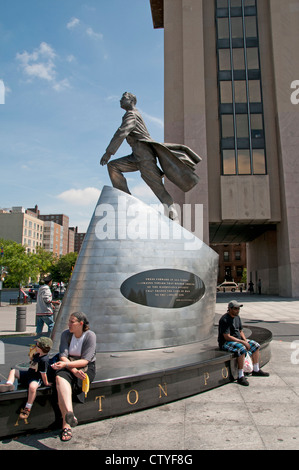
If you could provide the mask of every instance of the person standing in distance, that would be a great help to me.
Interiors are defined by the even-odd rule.
[[[54,314],[52,306],[55,305],[59,305],[61,301],[52,301],[52,293],[50,289],[52,282],[52,276],[50,275],[44,279],[45,285],[41,286],[38,291],[36,309],[36,334],[42,333],[43,327],[45,323],[48,327],[48,331],[49,335],[50,335],[54,327]]]

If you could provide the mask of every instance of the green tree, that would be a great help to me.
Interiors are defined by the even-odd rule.
[[[41,279],[42,279],[50,272],[51,272],[52,268],[55,264],[56,260],[56,258],[52,252],[49,252],[45,250],[41,247],[37,247],[36,252],[34,256],[37,267],[38,268]]]
[[[247,268],[244,268],[243,270],[241,282],[245,284],[246,286],[247,282]]]
[[[1,256],[1,265],[4,267],[7,274],[5,278],[5,287],[20,287],[20,285],[26,285],[30,278],[34,281],[38,278],[39,271],[34,254],[30,253],[26,253],[26,248],[20,244],[10,240],[5,240],[1,239],[0,243],[3,250],[3,256]]]
[[[70,278],[77,259],[78,253],[69,253],[58,259],[53,253],[47,251],[40,247],[37,248],[36,253],[27,253],[24,246],[13,241],[9,240],[0,239],[0,247],[3,248],[3,256],[0,257],[0,270],[2,266],[7,273],[5,280],[5,287],[17,287],[28,284],[30,278],[34,283],[40,276],[42,280],[48,273],[51,273],[55,281],[67,283]]]
[[[52,267],[50,271],[54,280],[57,282],[61,282],[68,283],[70,278],[77,259],[78,253],[73,252],[62,256],[61,257]]]

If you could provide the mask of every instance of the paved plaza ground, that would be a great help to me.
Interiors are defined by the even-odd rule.
[[[299,299],[292,299],[244,294],[232,294],[217,294],[215,324],[226,310],[227,302],[233,298],[241,299],[244,304],[241,315],[244,324],[258,326],[269,329],[274,334],[271,345],[272,359],[263,369],[271,374],[269,378],[249,377],[250,387],[244,387],[233,383],[184,399],[162,406],[126,415],[79,426],[74,428],[72,441],[65,443],[60,441],[59,431],[44,432],[0,441],[0,450],[92,450],[113,451],[116,456],[117,451],[138,451],[145,450],[162,453],[168,451],[177,452],[197,450],[299,450]],[[4,342],[6,355],[5,363],[10,364],[27,354],[26,336],[17,335],[15,331],[16,306],[1,305],[0,310],[0,338]],[[27,333],[33,333],[35,329],[35,303],[27,307]],[[0,365],[0,380],[5,379],[5,367]]]

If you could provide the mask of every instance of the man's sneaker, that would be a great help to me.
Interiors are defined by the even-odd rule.
[[[247,379],[243,376],[239,378],[238,378],[237,382],[239,382],[237,383],[243,386],[249,386],[249,383]]]
[[[257,372],[253,371],[252,374],[252,376],[256,376],[269,377],[269,373],[262,371],[264,370],[259,369],[259,371]]]

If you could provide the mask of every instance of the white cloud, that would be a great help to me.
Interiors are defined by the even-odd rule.
[[[87,206],[91,204],[95,204],[98,200],[101,191],[98,188],[88,187],[84,189],[70,189],[58,195],[57,198],[67,203],[74,205],[83,206]]]
[[[17,57],[22,63],[26,64],[31,61],[37,61],[41,56],[45,58],[48,58],[48,60],[54,59],[56,56],[56,54],[53,48],[48,44],[44,42],[42,42],[38,48],[34,50],[31,54],[26,51],[25,51],[21,54],[17,53]]]
[[[164,127],[164,123],[163,119],[161,119],[157,117],[150,115],[146,113],[139,108],[142,115],[145,119],[153,123],[159,127],[159,128],[163,129]]]
[[[120,100],[120,96],[118,95],[111,95],[107,97],[106,100],[108,102],[119,102]]]
[[[61,91],[66,88],[70,87],[69,81],[66,79],[59,81],[56,80],[57,74],[55,60],[57,56],[54,49],[50,45],[45,42],[42,42],[39,47],[35,49],[31,54],[26,51],[22,53],[17,53],[16,58],[19,61],[24,73],[30,80],[39,79],[48,81],[56,91]]]
[[[54,59],[56,56],[56,54],[54,50],[50,45],[45,42],[43,42],[40,44],[39,51],[38,49],[39,54],[43,56],[48,57],[51,59]]]
[[[64,79],[62,80],[53,84],[53,88],[54,90],[59,92],[71,87],[68,79]]]
[[[102,33],[98,33],[94,31],[91,27],[88,27],[86,30],[86,34],[90,37],[94,39],[101,40],[103,39],[103,35]]]
[[[56,75],[55,69],[55,65],[53,63],[49,62],[49,63],[24,64],[24,73],[30,77],[44,79],[50,81],[54,80]]]
[[[102,40],[103,38],[103,34],[99,32],[94,31],[93,28],[87,25],[82,24],[78,18],[74,17],[73,17],[66,25],[69,30],[72,30],[78,27],[79,25],[83,27],[82,28],[85,28],[85,34],[91,38],[94,39],[98,40]]]
[[[68,63],[72,63],[72,62],[76,61],[76,57],[74,55],[70,54],[71,55],[68,55],[66,59]]]
[[[67,28],[70,29],[72,29],[76,27],[80,24],[80,20],[77,18],[73,17],[67,24]]]

